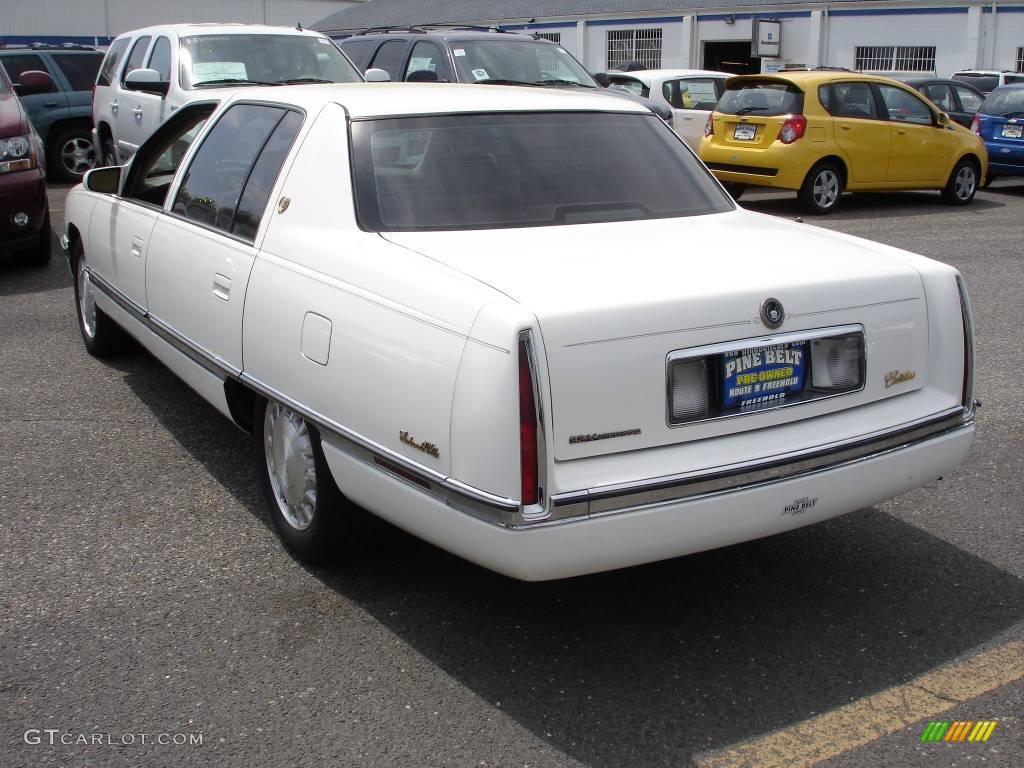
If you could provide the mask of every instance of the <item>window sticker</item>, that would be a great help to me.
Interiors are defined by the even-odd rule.
[[[436,71],[436,64],[433,59],[434,58],[427,56],[429,57],[415,57],[411,58],[408,68],[409,71]]]
[[[490,78],[486,70],[482,68],[477,68],[472,70],[472,74],[477,81],[484,80],[490,79]]]
[[[463,57],[466,55],[464,49],[453,49],[453,55],[457,57]]]
[[[248,79],[246,66],[244,62],[195,62],[192,66],[195,84],[216,80],[237,79],[243,80]]]

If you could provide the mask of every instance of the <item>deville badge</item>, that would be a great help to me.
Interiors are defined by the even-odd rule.
[[[785,311],[781,302],[775,298],[766,298],[762,303],[760,307],[760,318],[763,324],[770,329],[777,329],[783,324],[785,317]]]

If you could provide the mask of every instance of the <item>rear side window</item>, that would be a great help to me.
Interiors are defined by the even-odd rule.
[[[49,72],[42,59],[38,56],[33,54],[31,55],[0,55],[0,62],[4,67],[12,83],[19,83],[23,72],[35,70]]]
[[[109,86],[111,82],[117,67],[130,42],[130,38],[126,37],[115,40],[108,50],[101,67],[96,81],[96,85],[103,86]]]
[[[264,105],[240,104],[228,109],[209,132],[195,154],[175,198],[173,212],[198,223],[250,240],[255,236],[270,190],[302,119],[288,116],[297,114],[284,108]],[[265,150],[271,154],[261,168],[258,161]],[[247,186],[253,175],[253,190],[250,194]],[[276,133],[281,123],[285,123],[281,134]]]
[[[711,78],[695,78],[666,82],[663,86],[663,95],[675,109],[713,110],[718,100],[715,80]]]
[[[151,37],[149,36],[139,37],[131,51],[127,64],[122,72],[122,85],[128,73],[142,67],[144,56],[148,47]]]
[[[788,114],[799,114],[803,112],[803,92],[790,83],[779,81],[770,81],[751,80],[735,83],[727,89],[715,108],[719,113],[740,115],[751,114],[770,116]]]
[[[832,84],[827,102],[822,98],[823,105],[835,117],[878,119],[878,114],[871,85],[866,82],[841,82]],[[828,90],[826,86],[821,87]]]
[[[73,91],[89,91],[96,80],[97,75],[102,58],[100,54],[88,54],[52,53],[51,55],[62,72],[68,80]]]

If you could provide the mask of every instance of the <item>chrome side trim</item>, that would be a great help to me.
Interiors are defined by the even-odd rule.
[[[591,517],[689,500],[762,486],[809,475],[881,456],[965,427],[971,423],[963,408],[958,407],[932,417],[902,426],[898,429],[841,443],[778,456],[765,461],[726,466],[707,471],[645,480],[635,483],[601,487],[554,495],[552,499],[557,522],[569,522],[582,516]]]
[[[863,333],[865,329],[859,323],[845,325],[753,337],[701,346],[686,348],[670,352],[668,356],[668,364],[682,360],[747,349],[759,348],[786,343],[793,343],[810,340]]]

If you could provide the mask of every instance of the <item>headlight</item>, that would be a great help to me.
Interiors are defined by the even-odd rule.
[[[0,173],[27,170],[36,167],[37,159],[33,150],[33,143],[30,136],[13,136],[15,137],[0,138]]]

